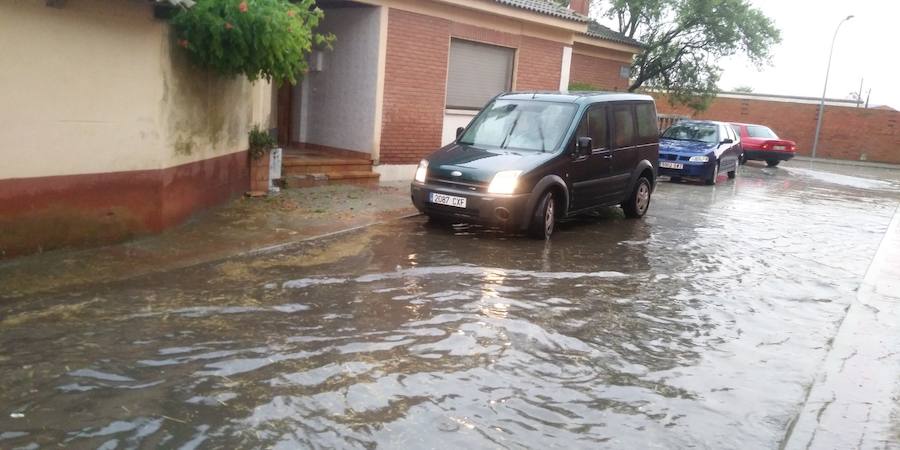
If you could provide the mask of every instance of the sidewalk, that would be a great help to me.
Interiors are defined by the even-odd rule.
[[[841,325],[819,375],[812,385],[802,409],[788,430],[782,447],[789,449],[857,449],[863,448],[900,449],[900,209],[899,207],[859,290],[857,300],[850,307]]]
[[[824,164],[844,166],[852,166],[878,168],[896,170],[900,169],[900,165],[896,164],[885,163],[868,161],[852,160],[828,159],[826,158],[813,158],[805,156],[795,156],[792,161],[799,162],[805,162],[817,164]]]
[[[268,198],[240,198],[220,207],[198,214],[187,223],[160,234],[105,247],[77,250],[59,250],[0,262],[0,302],[48,291],[56,291],[83,284],[118,280],[154,272],[170,270],[215,260],[276,245],[293,243],[321,235],[393,219],[416,213],[409,199],[408,182],[388,182],[373,186],[351,185],[331,185],[299,189],[289,189]]]

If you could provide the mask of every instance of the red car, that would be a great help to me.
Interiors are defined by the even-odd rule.
[[[781,139],[770,129],[766,126],[754,124],[732,123],[731,125],[735,133],[739,135],[742,143],[743,153],[743,157],[742,162],[749,160],[756,160],[765,161],[769,167],[775,167],[782,161],[786,161],[794,157],[796,153],[797,147],[796,143],[793,141]]]

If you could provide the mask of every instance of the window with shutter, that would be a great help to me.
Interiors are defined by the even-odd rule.
[[[512,77],[515,55],[515,49],[478,43],[453,38],[451,42],[446,102],[447,109],[481,109],[491,98],[500,93],[511,90]]]

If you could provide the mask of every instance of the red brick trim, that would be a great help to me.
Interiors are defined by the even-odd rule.
[[[220,203],[245,191],[248,186],[248,153],[244,151],[164,169],[0,180],[0,257],[7,257],[67,246],[96,245],[110,243],[138,235],[160,231],[184,221],[194,212]]]

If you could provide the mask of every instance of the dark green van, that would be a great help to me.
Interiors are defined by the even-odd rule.
[[[432,218],[485,224],[515,231],[526,231],[535,238],[548,239],[553,232],[557,221],[606,206],[621,205],[627,217],[640,218],[646,213],[656,181],[658,157],[658,132],[655,104],[651,96],[633,94],[596,92],[568,93],[527,92],[503,94],[496,97],[466,127],[457,130],[457,139],[421,161],[411,185],[411,198],[417,209]]]

